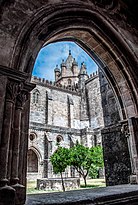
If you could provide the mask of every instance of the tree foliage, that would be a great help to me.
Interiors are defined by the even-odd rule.
[[[57,150],[56,150],[50,158],[50,160],[53,166],[53,170],[55,174],[56,174],[60,173],[62,182],[62,187],[64,192],[65,191],[64,180],[63,182],[62,172],[64,172],[69,163],[69,150],[67,148],[58,146]]]
[[[69,157],[68,153],[69,155],[69,150],[67,148],[63,147],[60,147],[60,145],[50,158],[51,162],[53,166],[53,170],[55,174],[57,174],[65,171],[66,168],[68,164]]]
[[[90,168],[95,168],[95,170],[98,166],[98,168],[103,167],[103,161],[102,150],[101,146],[98,146],[89,148],[82,145],[78,143],[74,146],[75,147],[70,148],[70,162],[69,160],[70,165],[74,166],[78,173],[82,176],[84,180],[85,186],[87,185],[86,182],[86,178],[89,172]]]
[[[64,183],[63,179],[62,174],[65,170],[68,165],[73,166],[82,177],[83,177],[85,185],[86,187],[86,178],[90,172],[90,176],[95,176],[98,169],[103,167],[103,159],[102,148],[101,146],[97,146],[89,148],[82,145],[77,142],[75,146],[74,146],[69,149],[62,147],[59,146],[58,148],[53,154],[50,159],[53,166],[53,170],[55,174],[56,174],[60,173],[61,175],[63,191],[65,191]]]
[[[93,155],[94,162],[91,164],[91,166],[89,170],[89,176],[92,178],[97,178],[97,177],[99,173],[100,168],[103,168],[104,165],[103,160],[103,151],[101,146],[95,146],[97,147],[93,147],[93,152],[94,150]]]

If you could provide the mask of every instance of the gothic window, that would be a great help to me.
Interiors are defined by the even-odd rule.
[[[37,93],[36,96],[36,103],[40,102],[39,101],[39,93]]]
[[[33,103],[35,103],[35,93],[33,93]]]
[[[33,102],[34,104],[38,104],[40,101],[40,94],[38,90],[35,90],[33,93]]]
[[[71,79],[68,79],[68,85],[71,85],[72,82]]]
[[[51,153],[52,151],[52,141],[50,141],[49,144],[49,149]]]
[[[98,136],[94,135],[94,146],[97,146],[97,137]]]

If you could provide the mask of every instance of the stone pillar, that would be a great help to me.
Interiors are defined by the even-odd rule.
[[[84,126],[83,127],[89,126],[89,122],[88,109],[87,99],[86,92],[86,87],[85,83],[87,74],[84,72],[84,75],[83,73],[79,74],[79,83],[78,81],[79,92],[81,96],[80,112],[80,120],[84,122],[82,123],[87,125]]]
[[[122,124],[117,124],[115,125],[109,126],[105,128],[101,131],[102,135],[103,146],[104,156],[105,173],[106,181],[107,186],[114,185],[124,184],[128,184],[130,181],[131,167],[129,151],[128,146],[127,137],[123,131],[122,133]]]
[[[30,94],[29,92],[36,86],[30,83],[25,83],[23,84],[23,88],[21,91],[18,95],[16,101],[15,111],[14,120],[14,133],[13,144],[13,148],[12,165],[11,180],[12,186],[16,191],[16,195],[15,204],[17,205],[21,205],[25,204],[26,196],[26,184],[27,164],[27,158],[28,144],[28,140],[29,120],[30,100]]]
[[[28,78],[28,74],[9,68],[0,66],[0,205],[6,205],[25,204],[26,193],[24,191],[24,201],[20,200],[19,199],[19,203],[16,203],[15,198],[20,198],[17,196],[20,196],[17,190],[11,186],[10,182],[12,182],[12,185],[19,184],[18,182],[22,183],[22,182],[26,181],[26,168],[27,166],[25,162],[27,161],[27,149],[28,135],[25,137],[21,147],[24,147],[26,144],[26,149],[23,149],[22,156],[22,162],[21,160],[19,152],[20,139],[21,127],[22,121],[24,121],[26,131],[28,134],[29,123],[29,102],[25,109],[26,110],[25,114],[28,118],[21,118],[21,108],[17,107],[17,102],[22,90],[29,92],[36,86],[26,82]],[[22,170],[18,169],[22,164]],[[25,183],[22,185],[26,185]],[[12,180],[11,178],[12,175]]]
[[[8,166],[8,162],[9,148],[11,132],[11,127],[13,118],[14,110],[14,104],[16,96],[19,91],[19,85],[17,82],[10,80],[8,80],[7,84],[6,93],[5,106],[3,123],[1,140],[0,149],[0,203],[3,204],[14,204],[15,190],[7,185],[8,183],[7,174]],[[5,196],[9,193],[10,197]]]
[[[29,117],[30,101],[30,95],[28,92],[28,99],[25,103],[23,107],[21,118],[21,131],[20,146],[19,151],[20,149],[19,156],[19,165],[18,169],[19,175],[20,183],[26,187],[26,181],[27,165],[27,160],[28,144],[28,137],[29,133],[28,135],[29,123]]]
[[[49,159],[48,157],[50,156],[48,156],[49,150],[49,145],[48,147],[49,142],[47,137],[48,136],[44,135],[44,175],[43,173],[44,177],[44,178],[48,178],[49,177],[48,174],[48,165],[49,161],[48,163]]]
[[[11,179],[11,183],[12,187],[16,190],[16,201],[15,199],[16,204],[24,204],[25,188],[21,183],[20,185],[19,176],[18,168],[19,166],[19,149],[20,145],[21,127],[21,116],[23,108],[23,105],[27,99],[28,96],[27,95],[28,93],[24,91],[21,91],[20,94],[17,95],[15,107],[14,120],[14,133],[13,140],[12,157],[12,164]]]
[[[46,96],[45,109],[45,124],[48,124],[48,94],[46,90]]]
[[[69,96],[67,96],[67,102],[68,116],[68,127],[71,127],[71,110],[69,109],[71,109]]]
[[[67,96],[67,102],[68,116],[68,126],[69,128],[73,127],[73,112],[74,114],[73,109],[74,103],[73,102],[73,98],[72,100],[71,96]]]
[[[0,145],[1,143],[1,139],[2,127],[3,121],[4,109],[5,99],[6,91],[7,77],[5,76],[0,76]]]

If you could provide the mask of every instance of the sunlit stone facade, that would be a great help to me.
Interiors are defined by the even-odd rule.
[[[66,61],[62,61],[60,70],[57,65],[55,69],[55,82],[50,82],[44,79],[41,79],[36,77],[32,77],[32,83],[36,84],[35,88],[31,94],[30,117],[30,132],[29,143],[28,166],[28,179],[40,178],[42,177],[46,178],[50,178],[59,177],[58,175],[54,175],[51,164],[49,159],[51,155],[57,148],[57,143],[60,143],[60,145],[66,147],[70,147],[78,141],[86,146],[94,146],[101,143],[101,130],[104,125],[103,119],[103,115],[101,103],[101,99],[99,77],[98,72],[91,74],[93,75],[88,76],[86,67],[84,63],[81,64],[81,68],[79,68],[77,63],[71,54],[71,51],[69,51],[69,55]],[[78,176],[76,172],[72,168],[68,168],[63,175],[66,177],[74,177]],[[30,153],[33,153],[31,158]]]

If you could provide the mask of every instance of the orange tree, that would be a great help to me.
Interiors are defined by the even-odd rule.
[[[65,170],[66,168],[69,164],[69,149],[66,149],[68,148],[58,146],[57,150],[56,150],[50,158],[50,160],[53,166],[53,170],[55,174],[56,174],[60,173],[62,182],[62,186],[64,192],[65,190],[64,182],[62,174]]]
[[[103,167],[103,159],[102,150],[101,146],[97,146],[89,148],[90,147],[86,147],[78,143],[76,145],[71,148],[70,149],[69,154],[70,158],[68,162],[69,162],[69,165],[74,166],[74,167],[77,171],[83,178],[84,179],[85,187],[87,186],[86,179],[89,173],[89,170],[94,168],[96,167],[98,168]]]

